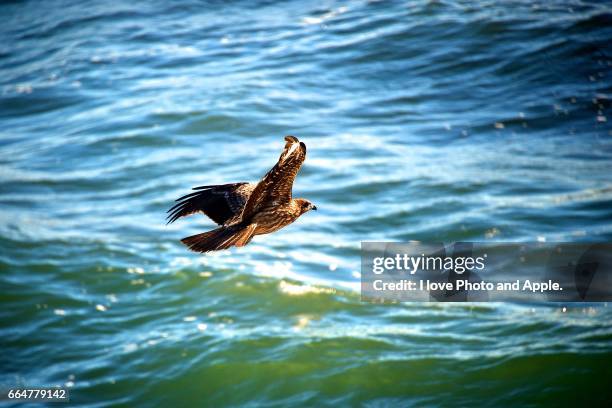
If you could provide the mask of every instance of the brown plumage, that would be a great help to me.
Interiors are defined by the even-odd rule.
[[[316,206],[307,200],[299,198],[292,199],[292,188],[294,180],[306,157],[306,145],[293,136],[285,136],[285,148],[275,166],[257,184],[244,182],[230,184],[195,187],[197,191],[177,199],[177,204],[168,211],[168,223],[172,223],[179,218],[200,212],[205,214],[221,227],[214,230],[184,238],[180,240],[192,250],[198,252],[207,252],[226,249],[232,246],[240,247],[249,243],[254,236],[274,232],[292,223],[302,214],[312,209],[316,210]]]

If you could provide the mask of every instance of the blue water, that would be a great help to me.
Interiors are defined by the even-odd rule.
[[[212,406],[357,405],[369,406],[540,405],[604,402],[609,395],[612,348],[612,313],[606,304],[568,307],[497,304],[370,304],[359,301],[360,241],[610,241],[612,237],[612,70],[612,8],[603,1],[477,1],[343,2],[329,1],[144,2],[14,1],[0,6],[0,385],[61,385],[71,388],[71,406]],[[200,215],[165,226],[165,213],[175,200],[196,185],[258,180],[277,160],[286,134],[296,135],[308,145],[308,158],[295,183],[294,195],[311,200],[320,208],[275,234],[258,237],[247,247],[205,256],[186,251],[179,238],[212,228],[214,223]]]

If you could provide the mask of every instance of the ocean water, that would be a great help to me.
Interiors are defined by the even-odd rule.
[[[608,305],[428,304],[369,304],[359,300],[360,241],[610,241],[612,237],[612,8],[605,2],[561,1],[182,1],[29,1],[2,2],[0,17],[0,385],[61,385],[71,388],[71,405],[92,407],[227,406],[557,406],[609,401],[612,357],[612,313]],[[166,226],[165,215],[174,200],[196,185],[258,180],[277,161],[286,134],[296,135],[308,145],[308,158],[294,185],[294,194],[311,200],[320,208],[275,234],[258,237],[247,247],[205,256],[186,251],[179,238],[212,228],[212,221],[197,215]]]

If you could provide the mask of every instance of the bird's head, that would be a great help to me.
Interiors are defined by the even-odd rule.
[[[311,210],[317,210],[317,207],[311,202],[305,199],[296,199],[297,204],[298,204],[301,211],[301,214],[305,213]]]

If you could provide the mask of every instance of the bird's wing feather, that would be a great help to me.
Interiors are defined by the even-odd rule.
[[[267,201],[274,201],[278,204],[286,203],[290,201],[292,196],[292,188],[294,180],[304,161],[306,156],[306,145],[293,136],[285,136],[286,145],[276,164],[263,178],[257,185],[248,199],[240,217],[241,222],[250,219]]]
[[[177,202],[168,212],[168,223],[172,223],[179,218],[200,212],[205,214],[209,217],[216,223],[220,225],[224,224],[227,220],[241,213],[248,199],[255,187],[255,184],[245,183],[234,183],[232,184],[202,186],[193,188],[197,191],[186,195],[176,200]]]

